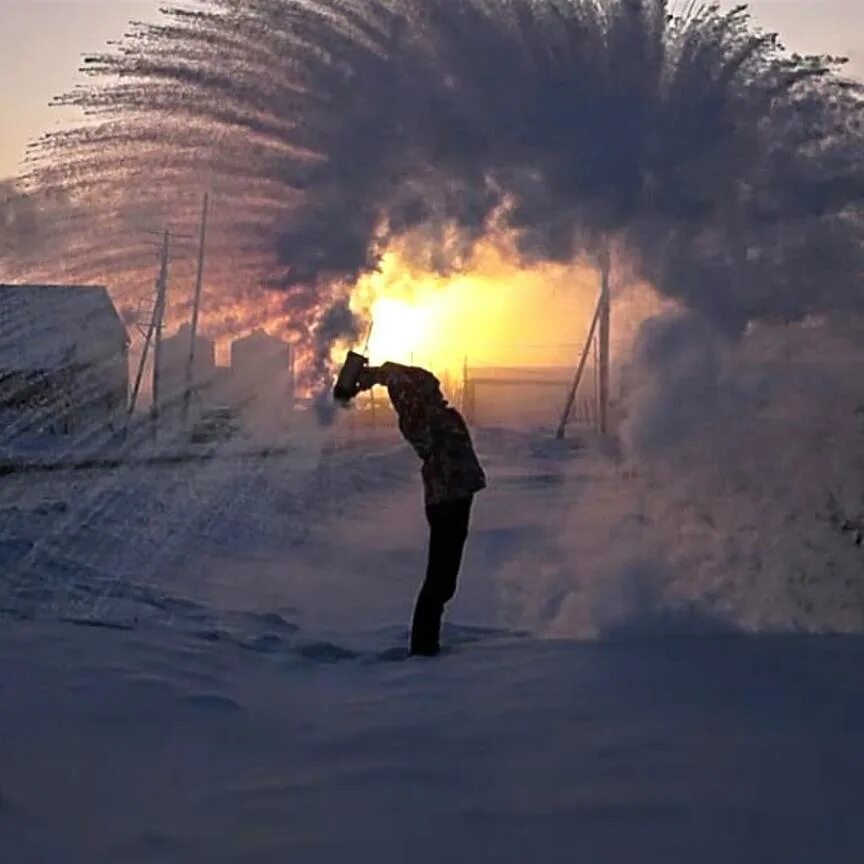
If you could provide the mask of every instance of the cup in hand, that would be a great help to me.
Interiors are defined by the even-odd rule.
[[[359,378],[362,371],[368,364],[368,358],[354,351],[349,351],[335,384],[333,394],[337,401],[347,402],[359,393]]]

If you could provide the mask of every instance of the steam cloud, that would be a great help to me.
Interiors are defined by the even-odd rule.
[[[329,424],[333,420],[336,409],[330,390],[330,372],[329,367],[331,347],[337,340],[357,341],[360,335],[358,320],[345,301],[338,301],[323,313],[315,331],[315,350],[311,374],[311,378],[318,391],[318,395],[315,401],[315,407],[319,420],[323,424]]]
[[[509,231],[525,259],[567,261],[610,241],[624,249],[637,274],[723,332],[738,333],[753,319],[795,320],[812,313],[864,308],[864,134],[861,86],[843,78],[834,58],[788,56],[776,36],[757,31],[745,11],[656,0],[203,0],[190,7],[169,9],[159,25],[135,25],[119,48],[85,60],[92,83],[58,100],[85,109],[87,123],[36,142],[27,181],[34,194],[70,201],[70,218],[53,226],[54,248],[68,272],[134,282],[143,257],[130,247],[133,230],[160,219],[193,234],[202,189],[211,188],[220,204],[208,272],[231,297],[263,287],[277,290],[277,306],[301,337],[320,372],[323,330],[316,326],[393,239],[420,232],[437,267],[455,266],[490,231]]]

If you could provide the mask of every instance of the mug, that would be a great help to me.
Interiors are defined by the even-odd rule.
[[[349,351],[342,368],[337,378],[333,393],[335,399],[339,401],[347,401],[354,397],[358,391],[357,387],[360,374],[368,364],[368,358],[354,351]]]

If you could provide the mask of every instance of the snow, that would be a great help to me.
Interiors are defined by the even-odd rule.
[[[733,556],[739,522],[762,511],[763,488],[731,486],[719,498],[673,481],[660,462],[639,470],[588,436],[557,443],[547,431],[481,430],[476,437],[491,487],[479,496],[458,596],[448,612],[447,651],[437,659],[397,659],[423,569],[425,529],[416,461],[391,430],[369,442],[297,437],[288,453],[199,463],[4,478],[0,517],[0,832],[3,860],[18,864],[124,862],[405,862],[848,862],[864,860],[860,805],[864,797],[864,638],[833,599],[862,559],[861,549],[827,523],[802,538],[792,476],[770,495],[785,506],[770,527],[783,532],[780,546],[751,539],[747,559]],[[756,585],[748,566],[771,567],[781,548],[812,574],[829,558],[836,568],[808,586],[804,611],[787,599],[777,578]]]

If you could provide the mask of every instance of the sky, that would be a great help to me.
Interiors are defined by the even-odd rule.
[[[0,127],[0,177],[13,176],[18,169],[28,141],[64,122],[64,115],[57,109],[48,108],[51,97],[75,86],[81,55],[101,49],[107,41],[121,37],[128,20],[154,18],[165,0],[0,0]],[[802,51],[821,51],[850,56],[853,74],[864,76],[864,0],[752,0],[751,8],[759,21],[767,28],[780,32],[789,48]]]

